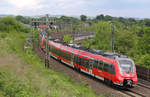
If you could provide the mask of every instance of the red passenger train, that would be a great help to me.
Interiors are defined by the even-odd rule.
[[[125,87],[134,87],[136,84],[138,80],[137,79],[136,69],[133,60],[125,56],[117,54],[106,52],[105,52],[101,50],[94,50],[96,49],[90,50],[75,44],[68,44],[61,42],[56,41],[48,40],[48,44],[49,50],[50,55],[55,58],[61,60],[61,62],[62,62],[82,72],[86,73],[103,81],[110,84],[113,84]],[[47,36],[43,33],[41,33],[40,36],[40,45],[42,49],[45,49],[46,45],[46,38]]]

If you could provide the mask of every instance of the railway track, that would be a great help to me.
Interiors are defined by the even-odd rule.
[[[146,93],[146,91],[144,92],[142,92],[142,90],[145,91],[144,90],[150,91],[150,86],[149,85],[145,85],[146,83],[147,81],[146,81],[141,80],[134,89],[128,89],[128,91],[124,91],[124,93],[131,96],[131,97],[150,97],[150,95],[148,96]],[[145,84],[144,83],[145,81]],[[150,82],[148,82],[148,83],[149,83]]]
[[[147,86],[150,86],[150,82],[142,79],[137,79],[140,81],[138,82]]]
[[[131,89],[132,90],[128,89],[129,90],[125,92],[124,90],[124,92],[132,97],[145,97],[147,96],[141,93],[139,93],[135,91],[134,91]]]
[[[138,82],[137,86],[142,87],[149,89],[150,89],[150,86],[147,86],[143,84],[139,83]]]

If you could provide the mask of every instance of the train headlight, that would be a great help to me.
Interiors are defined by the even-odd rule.
[[[135,73],[132,73],[132,76],[135,76]]]
[[[124,73],[122,71],[120,72],[123,77],[124,75]]]

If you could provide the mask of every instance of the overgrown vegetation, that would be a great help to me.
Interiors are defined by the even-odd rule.
[[[0,32],[10,33],[13,32],[23,32],[28,33],[29,32],[29,28],[30,27],[26,26],[20,22],[19,22],[12,17],[3,17],[5,18],[0,18]]]
[[[142,65],[148,67],[150,67],[150,48],[149,50],[150,44],[150,27],[148,26],[141,26],[137,24],[126,25],[120,22],[115,21],[114,24],[114,33],[115,31],[114,38],[114,49],[115,53],[117,53],[129,56],[130,57],[134,60],[137,65]],[[92,44],[91,48],[104,50],[107,51],[111,51],[110,45],[111,39],[112,23],[109,21],[99,21],[99,22],[91,26],[90,29],[94,30],[96,33],[94,39],[90,40],[93,41]],[[84,42],[85,47],[86,46],[88,46],[90,42],[88,40]]]
[[[16,30],[14,26],[14,25],[18,24],[14,18],[7,17],[11,21],[15,21],[15,23],[11,25],[13,26],[9,25],[11,29],[10,29],[5,32],[5,30],[0,30],[1,39],[0,42],[3,45],[0,45],[0,56],[7,56],[11,54],[14,54],[18,56],[18,57],[13,60],[16,60],[18,59],[24,62],[18,63],[13,63],[9,66],[13,66],[14,71],[7,65],[1,66],[0,71],[0,96],[9,97],[98,97],[98,95],[93,92],[90,87],[84,84],[85,83],[80,84],[75,82],[70,78],[64,74],[62,73],[57,72],[51,69],[45,69],[44,64],[31,48],[30,48],[25,51],[24,52],[23,46],[24,48],[25,39],[30,36],[29,35],[28,33],[24,33],[27,31],[22,30],[21,25],[19,28],[18,25]],[[1,21],[5,21],[5,20],[9,22],[10,21],[5,18],[1,18]],[[16,72],[16,70],[20,71],[21,72]],[[26,66],[21,66],[24,64]],[[2,23],[4,22],[0,23],[0,24],[4,24]]]
[[[72,37],[68,35],[64,35],[63,40],[64,41],[68,43],[70,43],[72,39]]]

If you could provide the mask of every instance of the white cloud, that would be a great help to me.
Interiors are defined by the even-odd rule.
[[[150,0],[120,0],[122,1],[130,3],[140,3],[141,4],[150,3]]]
[[[45,7],[40,4],[43,0],[8,0],[9,2],[10,3],[16,7],[17,8],[19,8],[24,9],[22,8],[27,9],[37,9]]]
[[[86,1],[84,0],[58,0],[58,6],[63,9],[70,9],[79,7],[83,6]]]
[[[150,7],[148,7],[148,4],[150,4],[150,0],[115,0],[117,1],[111,0],[0,0],[0,13],[5,14],[12,14],[19,15],[17,14],[26,15],[35,15],[50,14],[54,15],[58,14],[65,15],[79,15],[83,14],[91,16],[94,16],[98,14],[107,14],[115,16],[123,16],[146,17],[150,17],[148,11],[149,13]],[[125,4],[122,6],[126,6],[124,10],[124,7],[121,8],[122,5],[120,4]],[[141,10],[140,8],[139,6],[141,6]],[[133,5],[133,7],[130,6]],[[128,5],[129,3],[129,7]]]
[[[32,11],[35,10],[33,11],[41,9],[47,7],[43,5],[42,2],[46,0],[6,0],[9,4],[13,6],[14,7],[10,10],[8,9],[7,13],[10,12],[16,15],[21,13],[25,11]]]
[[[148,11],[149,13],[150,8],[141,8],[143,9],[139,8],[128,8],[124,9],[112,9],[105,12],[103,14],[114,16],[120,17],[119,16],[125,17],[129,17],[142,18],[150,18],[150,14],[146,14]]]

